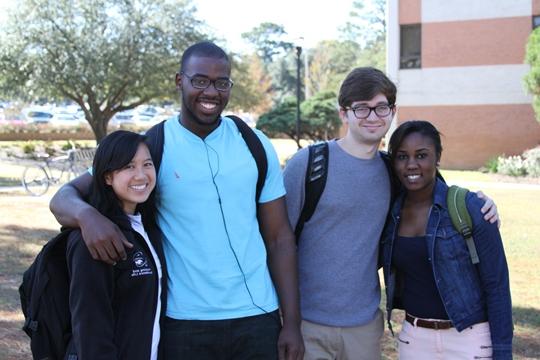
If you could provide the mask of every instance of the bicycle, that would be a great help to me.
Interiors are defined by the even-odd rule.
[[[67,182],[85,172],[90,164],[96,149],[78,149],[76,150],[68,150],[67,154],[53,157],[52,158],[47,154],[42,154],[38,155],[38,163],[26,166],[22,175],[22,184],[28,194],[35,196],[40,196],[46,193],[51,185],[61,184],[64,180]]]

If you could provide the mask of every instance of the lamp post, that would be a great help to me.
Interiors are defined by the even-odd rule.
[[[296,88],[296,95],[297,99],[296,108],[296,135],[297,145],[299,149],[300,147],[300,92],[300,76],[301,60],[302,46],[295,46],[297,61],[297,65]]]

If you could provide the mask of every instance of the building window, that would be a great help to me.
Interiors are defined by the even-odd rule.
[[[532,21],[533,29],[538,28],[536,27],[540,27],[540,16],[533,16]]]
[[[415,24],[413,25],[400,25],[400,69],[421,68],[421,24]]]

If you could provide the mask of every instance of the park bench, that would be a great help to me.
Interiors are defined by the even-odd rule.
[[[86,149],[75,149],[70,151],[68,155],[68,161],[72,163],[74,168],[79,169],[87,169],[92,166],[93,160],[97,148],[88,148]]]

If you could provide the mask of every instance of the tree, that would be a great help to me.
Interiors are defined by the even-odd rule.
[[[526,61],[530,66],[531,68],[529,72],[525,77],[525,84],[528,90],[533,96],[533,106],[535,110],[537,119],[540,123],[540,28],[536,28],[529,37],[527,45],[526,56]]]
[[[385,60],[386,46],[385,42],[386,36],[386,0],[355,0],[353,3],[353,9],[350,13],[350,20],[340,30],[343,38],[347,40],[356,42],[362,47],[362,54],[355,64],[358,66],[373,66],[380,69],[385,69]]]
[[[264,71],[264,67],[261,61],[257,55],[253,54],[252,55],[236,56],[229,56],[232,60],[232,72],[231,76],[234,82],[234,86],[231,95],[228,108],[235,110],[240,110],[253,112],[259,114],[269,111],[272,105],[272,84],[269,75]]]
[[[333,92],[325,92],[316,94],[301,104],[300,138],[314,140],[326,140],[337,135],[340,125],[340,120],[338,114],[336,103],[336,94]],[[286,98],[283,102],[277,105],[270,111],[262,115],[257,122],[257,128],[263,131],[270,137],[274,137],[285,135],[294,140],[299,148],[301,147],[299,142],[296,138],[296,98]]]
[[[356,61],[356,66],[371,66],[384,71],[386,66],[386,45],[385,41],[379,41],[381,42],[374,43],[367,48],[363,49],[360,54]]]
[[[363,48],[368,47],[372,44],[385,40],[386,34],[386,18],[385,14],[386,0],[356,0],[352,2],[353,9],[349,14],[350,20],[346,22],[345,26],[340,29],[343,36],[348,40],[358,42]]]
[[[329,91],[337,91],[341,83],[351,69],[351,65],[355,64],[357,59],[360,55],[360,48],[357,43],[350,41],[325,40],[318,43],[316,47],[310,51],[311,59],[309,67],[309,77],[308,86],[311,94]]]
[[[264,132],[268,137],[278,137],[282,135],[285,135],[297,142],[297,145],[300,149],[300,145],[296,138],[295,124],[296,124],[296,98],[286,98],[285,100],[275,106],[268,112],[260,116],[257,122],[257,128]]]
[[[51,99],[70,99],[82,108],[98,142],[106,135],[108,121],[115,113],[133,108],[154,99],[174,96],[174,75],[178,69],[181,53],[189,45],[204,38],[200,30],[203,24],[194,18],[195,9],[188,0],[23,0],[4,31],[0,47],[0,90],[7,94],[31,99],[41,96]]]
[[[281,103],[286,97],[293,96],[296,92],[296,63],[294,51],[293,52],[294,45],[290,42],[286,40],[287,34],[283,26],[273,23],[266,22],[261,24],[250,31],[242,34],[242,37],[255,48],[257,54],[264,65],[264,70],[272,80],[272,86],[271,90],[275,103]]]
[[[287,53],[293,48],[293,44],[282,39],[287,35],[287,33],[283,26],[274,23],[264,22],[250,31],[242,34],[242,38],[254,46],[259,56],[266,65],[270,64],[274,59],[276,55],[282,55]]]
[[[337,137],[341,126],[341,118],[340,120],[337,104],[337,96],[335,92],[331,91],[324,91],[316,94],[305,101],[301,105],[301,113],[308,126],[302,129],[305,136],[313,140],[326,140]]]
[[[279,103],[289,97],[296,96],[296,88],[297,84],[296,69],[297,67],[295,54],[291,51],[289,54],[270,64],[269,71],[270,75],[273,80],[272,92],[273,92],[275,102]],[[301,74],[300,81],[300,101],[304,100],[304,80]],[[302,63],[300,73],[303,74]]]

